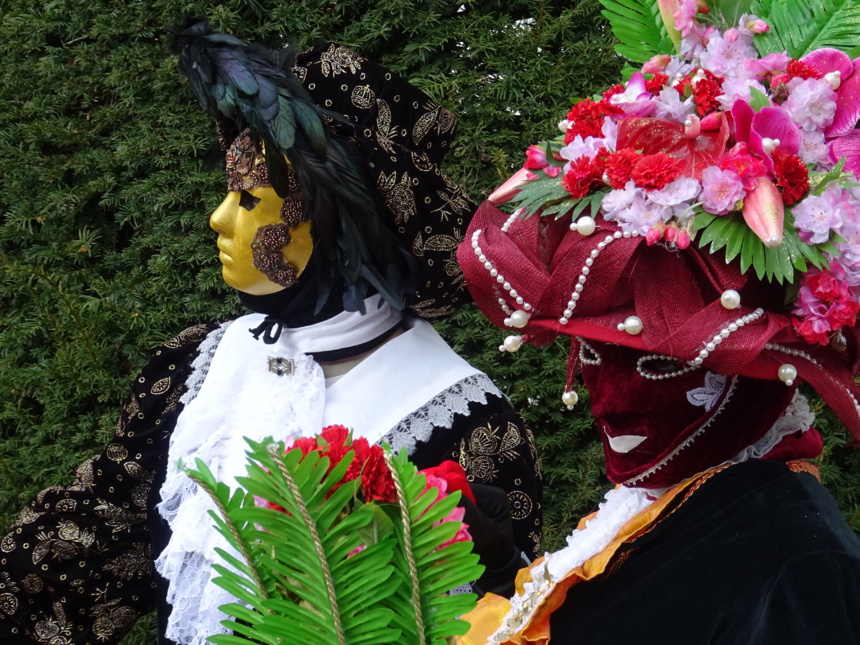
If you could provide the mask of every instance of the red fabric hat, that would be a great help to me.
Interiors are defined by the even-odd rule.
[[[723,253],[711,254],[692,245],[683,250],[660,244],[648,246],[644,236],[622,232],[617,225],[598,216],[592,233],[581,234],[568,215],[558,220],[536,216],[523,219],[503,213],[487,201],[478,210],[457,255],[473,297],[485,315],[497,326],[523,335],[507,339],[506,348],[513,350],[522,342],[540,345],[566,334],[572,337],[568,382],[575,371],[579,355],[576,337],[621,345],[672,358],[719,373],[763,379],[806,382],[820,394],[856,438],[860,438],[860,391],[852,378],[858,371],[858,328],[844,328],[845,346],[810,346],[796,333],[784,304],[785,288],[742,274],[737,261],[726,263]],[[579,227],[587,233],[589,226]]]

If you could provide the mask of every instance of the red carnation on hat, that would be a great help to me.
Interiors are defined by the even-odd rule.
[[[584,156],[576,159],[570,163],[570,168],[562,180],[562,187],[570,193],[573,198],[578,199],[586,196],[594,185],[601,183],[602,172],[599,172],[599,166],[590,158]]]
[[[653,95],[658,95],[668,82],[668,77],[666,74],[656,73],[652,78],[646,81],[645,85],[648,92]]]
[[[578,134],[584,138],[588,136],[601,137],[601,131],[606,115],[623,115],[623,110],[611,104],[606,100],[595,102],[589,99],[585,99],[571,107],[567,117],[569,124],[564,140],[565,145],[571,142]]]
[[[613,96],[620,93],[624,92],[625,88],[623,84],[616,84],[605,91],[602,96],[604,100],[609,100]]]
[[[777,149],[772,152],[774,164],[774,173],[776,177],[776,183],[782,190],[782,200],[787,205],[793,205],[805,196],[810,187],[808,172],[806,167],[798,156],[784,153]]]
[[[634,166],[641,156],[634,150],[629,148],[625,148],[607,156],[605,162],[605,173],[610,185],[614,189],[623,189],[628,181],[631,179],[631,174]]]
[[[712,72],[705,70],[705,78],[700,79],[692,85],[692,93],[699,115],[704,116],[711,112],[720,108],[720,104],[716,99],[723,94],[722,85],[723,78],[715,76]]]
[[[680,173],[680,165],[675,159],[664,153],[658,153],[651,155],[644,155],[634,164],[631,176],[637,186],[647,190],[660,190],[677,178]]]
[[[797,59],[791,59],[788,64],[786,70],[790,78],[813,79],[820,79],[823,75],[812,66]]]

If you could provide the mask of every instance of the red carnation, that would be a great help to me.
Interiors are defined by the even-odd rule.
[[[370,449],[366,460],[361,471],[362,490],[367,501],[377,501],[385,503],[391,503],[397,500],[395,485],[390,471],[384,459],[384,453],[381,447],[373,444]]]
[[[810,187],[808,172],[806,167],[798,156],[784,153],[777,149],[772,153],[774,164],[774,171],[777,186],[782,187],[782,200],[787,205],[793,205],[805,196]]]
[[[625,89],[624,85],[620,84],[616,84],[604,92],[603,93],[603,99],[608,101],[611,97],[619,93],[623,93]]]
[[[813,67],[808,64],[796,59],[791,59],[788,64],[786,69],[787,73],[791,78],[812,79],[820,79],[823,75]]]
[[[668,81],[668,77],[666,74],[656,73],[652,78],[646,81],[645,85],[648,92],[653,95],[658,95],[663,88],[665,87]]]
[[[641,156],[635,150],[627,148],[619,151],[608,156],[605,161],[605,173],[610,185],[614,189],[623,189],[628,181],[630,180],[633,167],[636,162]]]
[[[597,167],[590,158],[582,156],[571,162],[570,169],[565,175],[562,180],[562,186],[570,193],[572,197],[578,199],[586,196],[594,185],[601,183],[601,176],[597,174]]]
[[[704,70],[705,77],[700,79],[694,83],[691,82],[693,99],[697,106],[697,110],[700,116],[704,116],[721,107],[716,98],[723,94],[722,86],[723,78],[715,76],[711,71]]]
[[[623,110],[611,104],[606,100],[595,102],[590,99],[585,99],[572,106],[567,116],[569,123],[564,139],[565,145],[571,142],[578,134],[584,138],[588,136],[599,137],[603,134],[601,130],[606,116],[618,115],[623,114]]]
[[[642,155],[633,167],[631,176],[637,186],[648,190],[661,189],[676,179],[680,173],[680,165],[675,159],[664,153],[658,153],[651,155]]]

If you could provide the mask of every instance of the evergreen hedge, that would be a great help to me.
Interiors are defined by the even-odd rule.
[[[69,482],[75,465],[100,449],[110,435],[132,379],[153,348],[191,324],[241,312],[235,294],[223,284],[207,217],[224,195],[223,175],[201,170],[200,156],[213,137],[212,124],[191,98],[165,46],[169,28],[191,15],[209,15],[215,27],[276,47],[291,39],[299,48],[331,39],[391,67],[461,117],[459,136],[446,168],[479,201],[520,165],[524,148],[548,134],[574,98],[590,95],[614,83],[621,67],[597,0],[465,0],[461,2],[388,0],[222,0],[0,0],[0,178],[0,507],[0,533],[13,520],[18,508],[43,487]],[[504,334],[488,325],[472,306],[438,327],[458,351],[494,378],[508,393],[535,430],[543,458],[547,548],[558,547],[576,518],[592,510],[607,487],[583,389],[579,409],[569,413],[560,402],[566,353],[565,344],[501,355],[496,348]],[[860,484],[857,453],[846,448],[848,434],[827,414],[822,416],[829,444],[821,461],[824,477],[853,527],[860,528]],[[133,644],[152,642],[147,620],[124,641]]]

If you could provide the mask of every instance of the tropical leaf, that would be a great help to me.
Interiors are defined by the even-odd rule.
[[[425,492],[425,479],[404,456],[389,460],[400,491],[400,505],[359,504],[355,496],[360,480],[341,482],[355,454],[351,451],[329,471],[330,461],[314,451],[304,457],[298,449],[283,454],[284,445],[268,439],[261,443],[249,441],[247,477],[236,478],[242,488],[234,492],[218,481],[200,460],[188,474],[212,496],[222,516],[213,515],[217,529],[236,553],[217,550],[224,563],[213,565],[219,576],[214,582],[231,593],[239,602],[220,607],[231,619],[222,623],[234,633],[209,638],[215,645],[245,645],[250,642],[274,645],[297,642],[330,643],[340,645],[379,645],[397,642],[438,644],[450,635],[464,633],[469,626],[457,618],[475,607],[474,595],[447,596],[449,590],[479,577],[482,570],[468,542],[439,547],[459,530],[459,522],[438,523],[450,513],[459,497],[450,495],[434,505],[436,488]],[[283,511],[257,506],[256,497],[281,507]]]
[[[569,209],[576,205],[576,200],[572,200],[570,194],[562,186],[558,179],[547,176],[529,181],[523,185],[520,191],[512,198],[512,202],[518,203],[518,207],[523,209],[522,213],[523,217],[528,217],[545,207],[558,206]]]
[[[478,564],[478,556],[471,553],[471,543],[457,542],[441,548],[441,544],[451,539],[459,529],[458,522],[445,522],[436,527],[454,508],[460,497],[457,492],[435,502],[437,494],[435,487],[425,491],[426,480],[408,460],[404,451],[394,459],[387,453],[387,461],[395,478],[400,500],[401,522],[394,524],[399,537],[394,560],[400,578],[412,583],[400,586],[386,601],[395,613],[395,625],[405,634],[402,642],[420,645],[444,645],[449,637],[466,633],[470,625],[458,618],[475,606],[475,596],[471,594],[448,595],[448,591],[479,578],[484,568]]]
[[[755,0],[750,10],[771,25],[770,31],[755,38],[754,43],[761,54],[786,51],[792,58],[799,58],[816,49],[827,47],[848,51],[860,45],[860,32],[856,29],[860,18],[860,4],[855,0]]]
[[[617,53],[633,62],[644,63],[656,54],[674,53],[675,49],[661,17],[657,2],[650,0],[599,0],[605,9],[601,12],[609,21],[612,29],[619,41],[615,48]]]
[[[828,264],[824,253],[838,255],[838,251],[831,241],[817,245],[808,245],[801,240],[795,228],[791,211],[786,209],[782,244],[775,248],[766,247],[759,237],[746,225],[741,214],[736,211],[722,216],[715,216],[704,212],[698,213],[693,221],[693,231],[697,233],[697,241],[700,248],[710,247],[709,253],[724,252],[726,261],[730,262],[739,257],[741,273],[745,273],[752,267],[760,280],[776,281],[780,284],[793,282],[796,271],[805,272],[810,264],[821,269]]]

